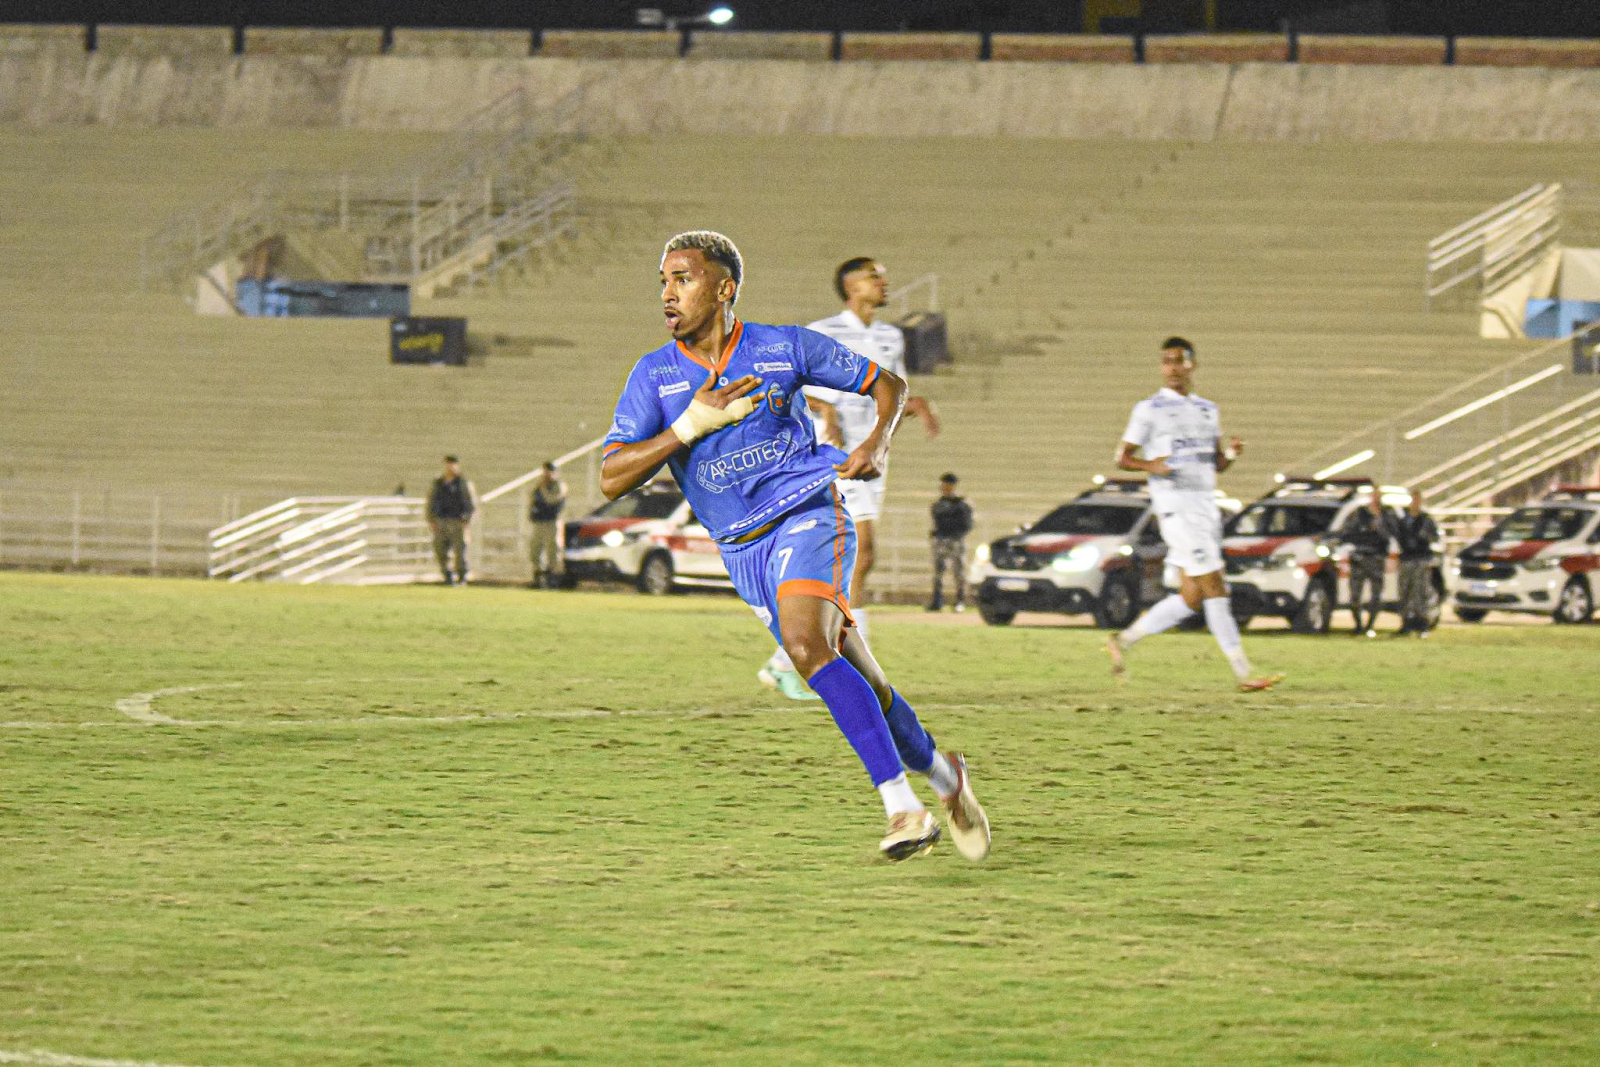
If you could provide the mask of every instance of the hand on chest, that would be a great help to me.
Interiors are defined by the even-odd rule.
[[[763,418],[789,419],[800,390],[793,360],[789,356],[745,358],[736,355],[718,375],[714,384],[721,389],[747,375],[756,377],[760,382],[750,395],[761,397],[761,403],[748,419]],[[706,373],[703,367],[684,365],[681,360],[678,367],[665,369],[656,390],[664,421],[671,423],[688,408],[696,392],[705,383]]]

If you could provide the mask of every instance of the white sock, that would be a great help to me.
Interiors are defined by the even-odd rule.
[[[929,784],[941,798],[952,796],[958,789],[960,784],[958,774],[943,753],[935,751],[932,763],[925,773]]]
[[[1180,623],[1194,613],[1179,593],[1174,593],[1155,604],[1142,616],[1117,636],[1123,647],[1130,646],[1142,638],[1160,633]]]
[[[1208,598],[1202,602],[1207,625],[1239,680],[1246,680],[1251,672],[1249,662],[1242,648],[1242,641],[1236,621],[1231,612],[1230,600],[1227,596]]]
[[[926,810],[911,788],[903,772],[894,778],[881,784],[878,788],[883,799],[886,811],[889,816],[906,811],[918,812]]]
[[[779,645],[767,662],[767,668],[774,673],[787,672],[794,672],[795,668],[791,659],[783,647]]]
[[[868,621],[865,609],[852,609],[852,614],[856,628],[864,641],[868,640]]]

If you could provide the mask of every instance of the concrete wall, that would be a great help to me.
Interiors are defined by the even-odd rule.
[[[97,28],[96,48],[107,56],[125,55],[132,56],[182,56],[205,55],[221,57],[232,55],[234,43],[234,30],[226,26],[174,26],[102,25]]]
[[[0,122],[34,125],[86,123],[344,127],[445,130],[520,82],[537,98],[551,99],[585,81],[590,84],[587,122],[598,132],[641,134],[680,133],[693,113],[696,133],[717,127],[738,134],[929,135],[1204,140],[1420,140],[1567,141],[1600,139],[1600,70],[1517,68],[1190,63],[1126,64],[959,63],[909,60],[832,63],[736,60],[459,59],[407,57],[191,57],[105,56],[47,51],[0,55]],[[696,100],[698,111],[660,107],[665,98]]]
[[[528,56],[532,50],[532,30],[423,29],[395,28],[390,54],[398,56],[478,58],[519,58]]]

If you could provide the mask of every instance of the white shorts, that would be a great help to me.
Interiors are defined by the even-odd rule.
[[[1203,498],[1194,500],[1165,501],[1155,506],[1162,537],[1167,546],[1166,565],[1194,577],[1223,570],[1221,515],[1214,499]]]
[[[875,520],[879,517],[884,496],[886,479],[881,477],[870,481],[850,480],[840,480],[835,483],[839,491],[846,510],[854,522]]]

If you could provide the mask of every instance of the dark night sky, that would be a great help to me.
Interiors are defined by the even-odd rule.
[[[420,0],[6,0],[1,17],[6,21],[195,23],[199,24],[538,27],[624,27],[632,24],[634,9],[645,5],[687,15],[713,5],[692,0],[462,0],[446,4]],[[1287,19],[1303,24],[1340,8],[1329,28],[1435,34],[1494,34],[1540,36],[1600,36],[1600,0],[1217,0],[1220,28],[1274,30]],[[737,29],[978,29],[1069,32],[1081,29],[1082,0],[726,0],[738,13]],[[1184,0],[1144,0],[1144,29],[1182,29],[1183,11],[1196,11],[1198,4]]]

